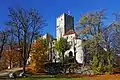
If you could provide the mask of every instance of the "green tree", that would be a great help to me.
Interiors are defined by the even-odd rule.
[[[79,36],[84,40],[86,40],[83,43],[83,47],[86,47],[87,49],[87,53],[90,54],[91,58],[92,56],[92,67],[93,71],[97,74],[102,74],[104,71],[105,70],[104,67],[108,66],[109,63],[109,66],[113,64],[113,63],[110,62],[113,60],[112,55],[113,54],[109,51],[105,51],[102,46],[103,41],[104,43],[103,39],[103,35],[102,31],[103,33],[102,27],[105,25],[103,24],[104,22],[103,20],[107,18],[105,17],[104,12],[106,11],[102,10],[100,11],[95,12],[84,14],[86,15],[83,15],[79,22],[79,25],[77,27],[77,31]],[[109,69],[110,70],[112,67]],[[110,59],[111,57],[111,61]]]
[[[119,13],[114,13],[113,15],[115,16],[115,20],[103,30],[103,41],[106,46],[107,53],[108,67],[107,65],[108,72],[112,72],[112,69],[111,69],[113,66],[113,64],[116,64],[116,54],[119,53],[120,47],[120,19],[119,15],[120,15]]]
[[[67,49],[69,49],[69,45],[68,44],[67,39],[66,39],[62,37],[57,41],[55,43],[55,48],[59,53],[59,55],[62,61],[62,65],[64,62],[64,54]]]
[[[103,30],[102,37],[103,41],[101,42],[103,43],[106,50],[106,55],[105,55],[107,63],[106,68],[105,66],[105,71],[111,73],[113,72],[112,69],[115,62],[115,51],[113,47],[112,45],[111,47],[111,41],[112,43],[115,41],[110,40],[113,39],[110,37],[113,37],[113,33],[111,36],[111,32],[113,32],[109,29],[112,28],[110,26],[111,24]],[[114,44],[115,44],[116,43],[114,43]]]

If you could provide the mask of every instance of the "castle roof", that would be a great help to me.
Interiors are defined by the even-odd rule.
[[[77,33],[73,30],[70,30],[64,34],[64,36],[74,34],[75,34]]]

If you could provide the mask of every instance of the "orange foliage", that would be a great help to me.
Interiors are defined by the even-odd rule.
[[[47,51],[48,47],[46,44],[44,39],[39,39],[33,44],[31,54],[31,62],[32,70],[34,70],[36,72],[44,72],[44,63],[47,61],[48,57]]]
[[[10,68],[17,67],[19,66],[20,60],[22,63],[22,59],[20,51],[19,53],[16,49],[15,50],[16,46],[13,46],[11,50],[10,46],[6,46],[3,52],[2,58],[4,59],[4,62],[6,66],[10,66]],[[13,47],[14,47],[14,48],[13,49]]]

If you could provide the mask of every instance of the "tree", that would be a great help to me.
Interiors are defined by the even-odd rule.
[[[110,44],[114,42],[111,40],[113,35],[113,33],[111,36],[111,34],[112,31],[110,29],[111,27],[110,28],[111,24],[109,25],[105,28],[103,30],[102,37],[103,41],[102,42],[102,46],[104,46],[106,53],[106,55],[105,55],[107,63],[105,64],[107,64],[105,68],[106,70],[106,72],[112,73],[112,69],[114,64],[115,64],[115,51],[113,47],[114,46]],[[111,43],[111,41],[112,41],[112,42]]]
[[[8,32],[6,31],[0,31],[0,58],[1,60],[1,56],[4,49],[5,44],[7,40]]]
[[[116,21],[113,21],[109,26],[108,24],[108,28],[107,26],[103,31],[103,41],[106,48],[107,52],[109,52],[108,56],[107,60],[108,58],[109,66],[113,67],[114,66],[110,64],[116,64],[115,60],[116,62],[116,54],[119,54],[120,48],[119,44],[120,46],[120,40],[119,42],[120,36],[120,16],[119,18],[120,14],[118,13],[114,13],[115,17],[116,17],[115,20]]]
[[[31,46],[33,42],[39,35],[41,30],[45,25],[46,24],[45,22],[39,14],[39,12],[35,9],[31,9],[27,10],[22,8],[9,8],[9,16],[11,20],[7,23],[8,26],[12,26],[11,27],[13,31],[15,36],[16,36],[18,44],[19,44],[19,50],[22,54],[23,52],[23,66],[24,64],[23,69],[25,73],[25,71],[26,63],[29,56],[29,54],[31,50]]]
[[[62,37],[61,36],[60,40],[56,41],[55,44],[55,48],[59,53],[59,55],[62,61],[62,65],[64,62],[64,54],[67,49],[69,49],[70,46],[69,45],[67,41],[67,39],[66,39]]]
[[[112,48],[114,48],[116,53],[119,53],[120,47],[120,40],[119,42],[120,36],[120,14],[118,13],[114,13],[115,17],[116,17],[115,21],[112,22],[107,29],[108,31],[109,29],[110,34],[109,32],[110,39],[112,46]]]
[[[10,68],[12,68],[12,62],[15,57],[12,57],[16,54],[13,53],[14,49],[13,46],[14,48],[16,41],[15,43],[15,38],[13,33],[12,30],[7,31],[9,32],[7,40],[7,44],[6,47],[8,47],[4,50],[7,50],[7,53],[4,54],[7,55],[6,58],[6,60],[7,58],[10,64]]]
[[[108,64],[111,64],[112,65],[113,63],[110,62],[113,60],[113,58],[111,58],[112,60],[110,60],[110,57],[112,57],[111,53],[110,53],[110,50],[109,51],[105,51],[103,45],[102,44],[103,43],[103,33],[102,34],[103,30],[102,29],[103,26],[105,25],[103,23],[105,23],[103,22],[103,19],[106,19],[105,15],[104,14],[105,11],[104,10],[98,11],[97,12],[88,13],[82,16],[82,18],[80,19],[78,26],[77,26],[77,31],[79,35],[84,40],[85,40],[83,44],[83,47],[86,47],[87,49],[87,53],[90,54],[91,57],[92,57],[92,68],[93,70],[96,74],[100,74],[103,73],[105,69],[103,68],[109,65]],[[109,70],[112,68],[111,66]],[[106,55],[108,55],[106,56]],[[109,59],[108,58],[109,57]],[[107,43],[107,42],[106,42]],[[109,45],[109,44],[108,44]],[[108,48],[107,48],[108,49]]]
[[[7,31],[8,33],[6,44],[4,48],[3,55],[5,56],[2,56],[6,59],[6,63],[10,65],[7,65],[10,67],[8,68],[17,67],[18,67],[18,63],[20,65],[21,60],[22,61],[20,54],[17,50],[17,47],[16,38],[12,29],[11,28]]]
[[[6,60],[3,62],[7,64],[5,65],[9,68],[18,67],[19,59],[20,56],[19,56],[18,52],[14,50],[14,47],[10,48],[12,47],[10,45],[6,45],[8,46],[5,46],[3,53],[3,56],[2,57]],[[14,46],[15,46],[15,45],[14,44]]]
[[[0,31],[0,70],[5,69],[6,68],[6,64],[4,64],[5,58],[4,60],[3,54],[5,45],[6,45],[8,33],[6,30],[2,30],[4,31]]]
[[[42,39],[37,39],[34,44],[33,43],[31,54],[30,52],[31,56],[31,66],[32,66],[34,71],[37,72],[44,72],[45,70],[45,63],[48,59],[48,44],[46,39],[44,39],[40,38]]]

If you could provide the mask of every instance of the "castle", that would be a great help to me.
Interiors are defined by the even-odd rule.
[[[57,16],[56,22],[57,20],[56,25],[56,39],[59,40],[60,38],[61,37],[66,38],[68,43],[71,45],[70,49],[65,52],[65,55],[69,57],[74,56],[77,62],[79,63],[83,63],[84,59],[84,55],[82,47],[82,40],[79,38],[78,37],[74,29],[74,17],[69,14],[63,13],[63,14],[58,17]]]
[[[63,14],[56,18],[56,39],[54,39],[52,35],[48,34],[48,33],[43,36],[42,37],[42,38],[46,38],[52,41],[53,42],[49,44],[49,47],[54,47],[54,46],[55,41],[60,39],[61,37],[66,38],[68,43],[69,43],[70,47],[70,49],[65,52],[65,56],[69,57],[73,57],[75,58],[77,62],[82,64],[84,61],[84,55],[82,47],[82,40],[79,38],[78,37],[74,29],[74,17],[69,14],[63,13]],[[53,63],[54,62],[57,60],[59,63],[59,57],[58,52],[54,50],[54,48],[52,49],[52,53],[50,52],[49,56],[49,61],[51,58]]]

